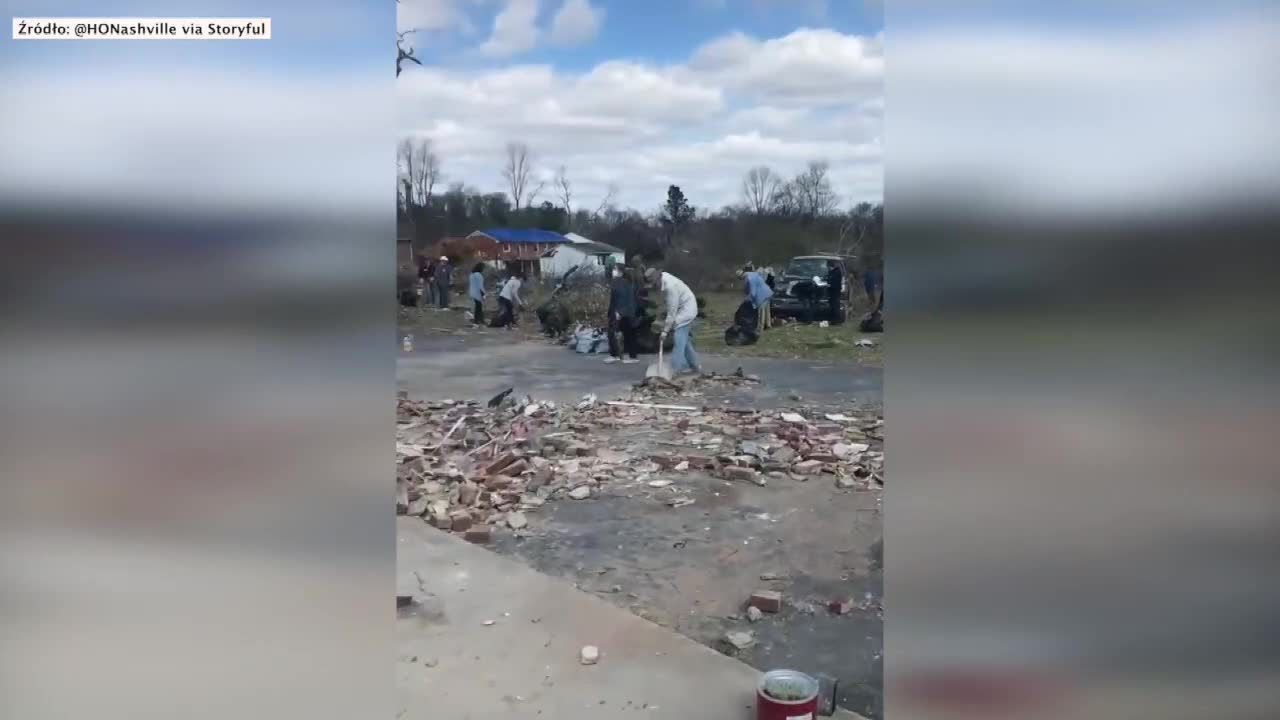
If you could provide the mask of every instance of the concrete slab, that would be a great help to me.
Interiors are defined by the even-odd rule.
[[[462,720],[658,718],[673,720],[752,720],[757,670],[510,560],[429,527],[417,518],[397,517],[397,586],[415,590],[422,603],[399,614],[397,680],[400,709],[397,718],[432,720],[455,718]],[[583,645],[599,646],[602,656],[597,665],[581,666],[578,655]],[[858,715],[841,710],[834,718],[857,720]]]

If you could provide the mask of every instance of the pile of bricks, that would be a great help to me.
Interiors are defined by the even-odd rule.
[[[398,401],[397,452],[397,512],[422,518],[434,526],[478,543],[490,542],[495,526],[519,533],[528,531],[529,515],[553,500],[585,500],[598,494],[611,480],[646,481],[653,487],[668,487],[672,483],[652,477],[700,472],[765,486],[769,479],[800,481],[826,477],[842,490],[876,490],[883,484],[882,419],[871,413],[830,414],[807,417],[800,411],[757,411],[750,409],[709,407],[685,412],[633,403],[616,405],[588,400],[566,407],[507,396],[491,407],[468,401]],[[644,438],[664,437],[658,450]],[[667,504],[678,508],[689,503],[677,497]],[[621,450],[608,447],[609,439],[621,443]]]

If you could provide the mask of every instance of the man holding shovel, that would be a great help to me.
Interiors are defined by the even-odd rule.
[[[668,334],[674,333],[674,346],[672,356],[672,370],[677,373],[690,372],[700,374],[701,370],[691,334],[693,322],[696,318],[698,310],[696,298],[690,288],[684,282],[672,275],[654,268],[650,268],[644,272],[646,281],[661,290],[666,308],[666,318],[659,341],[659,347],[663,345]]]

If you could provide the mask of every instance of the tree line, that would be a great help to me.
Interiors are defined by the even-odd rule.
[[[742,178],[739,203],[712,210],[695,206],[679,186],[671,185],[662,204],[648,213],[615,205],[619,187],[610,186],[604,198],[595,206],[578,205],[568,168],[561,164],[549,182],[536,177],[536,157],[525,142],[508,143],[500,172],[506,191],[485,193],[462,182],[445,183],[441,159],[428,138],[405,138],[398,146],[397,220],[402,236],[408,235],[417,250],[449,237],[458,237],[489,227],[534,228],[578,234],[622,249],[649,262],[660,262],[699,284],[731,276],[727,271],[747,261],[777,265],[798,254],[827,253],[844,255],[856,270],[883,267],[883,204],[862,202],[845,208],[830,179],[828,162],[814,161],[794,177],[784,178],[765,165],[753,168]]]

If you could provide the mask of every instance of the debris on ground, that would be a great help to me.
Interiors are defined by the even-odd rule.
[[[755,638],[754,633],[747,631],[728,631],[725,636],[725,640],[734,648],[741,651],[749,648],[755,644]]]
[[[764,616],[763,612],[757,607],[753,605],[748,607],[746,613],[748,621],[754,623],[760,621]]]
[[[680,475],[700,473],[766,488],[770,479],[787,482],[827,476],[834,490],[879,491],[883,485],[883,421],[878,414],[853,409],[817,416],[803,408],[770,410],[689,402],[708,392],[758,384],[759,379],[740,370],[728,375],[707,374],[670,383],[646,380],[635,387],[629,399],[604,403],[589,394],[581,402],[561,405],[522,396],[509,387],[485,402],[451,400],[419,401],[398,397],[396,513],[421,517],[434,527],[479,544],[491,543],[495,532],[528,532],[530,514],[564,498],[582,501],[614,493],[603,488],[616,486],[625,497],[647,496],[676,510],[694,504],[697,499],[681,489]],[[686,404],[654,403],[673,392]],[[626,488],[642,488],[640,496]]]
[[[580,662],[584,665],[593,665],[598,662],[600,655],[599,649],[594,646],[584,646],[580,652]]]

